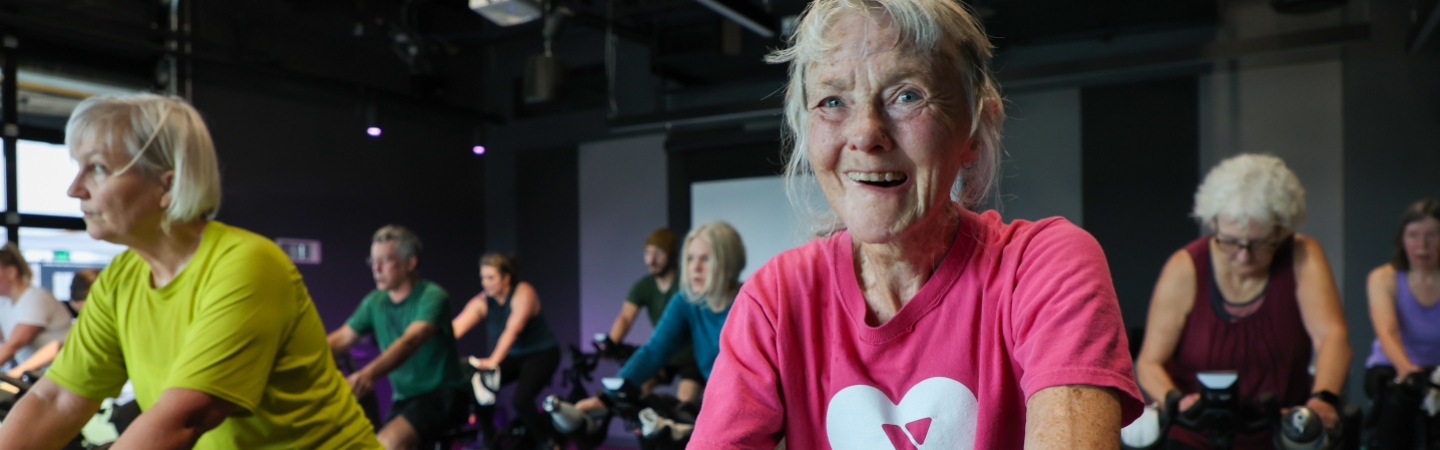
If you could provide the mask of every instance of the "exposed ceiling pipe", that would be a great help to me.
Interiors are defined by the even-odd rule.
[[[776,28],[777,20],[767,12],[745,0],[695,0],[699,3],[765,38],[772,38],[777,35]]]

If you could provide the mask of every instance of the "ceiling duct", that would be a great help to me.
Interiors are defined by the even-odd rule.
[[[565,13],[563,8],[557,8],[546,14],[542,35],[544,39],[544,53],[539,55],[532,55],[527,59],[522,83],[524,103],[528,104],[549,103],[559,99],[561,86],[564,80],[565,68],[564,62],[553,54],[552,47],[554,39],[559,32]]]
[[[745,0],[695,0],[708,8],[765,38],[772,38],[776,36],[779,21],[763,9]]]

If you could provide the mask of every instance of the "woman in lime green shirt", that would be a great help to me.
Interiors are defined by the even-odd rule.
[[[276,245],[261,236],[212,220],[220,201],[219,173],[213,144],[198,111],[180,99],[145,95],[93,97],[79,104],[66,127],[66,143],[81,168],[67,194],[80,200],[88,233],[94,238],[127,246],[94,283],[86,307],[47,376],[15,407],[0,430],[0,449],[59,449],[68,442],[99,407],[101,399],[116,395],[128,378],[144,411],[112,448],[376,449],[379,443],[331,357],[322,323],[296,268]]]

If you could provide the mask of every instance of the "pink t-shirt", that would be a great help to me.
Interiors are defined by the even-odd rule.
[[[930,280],[892,319],[876,328],[865,324],[867,309],[854,268],[850,234],[843,232],[782,253],[755,272],[740,291],[721,336],[721,348],[689,449],[772,449],[782,436],[791,449],[1019,449],[1023,447],[1027,399],[1037,391],[1053,386],[1081,384],[1115,388],[1119,392],[1124,424],[1139,416],[1142,407],[1116,297],[1103,253],[1093,236],[1061,218],[1004,224],[994,211],[979,215],[965,210],[957,239]]]

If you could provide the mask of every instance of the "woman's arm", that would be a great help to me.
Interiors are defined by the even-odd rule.
[[[1395,367],[1398,379],[1402,379],[1411,373],[1423,370],[1412,362],[1405,351],[1401,337],[1396,309],[1397,289],[1396,271],[1389,263],[1370,271],[1367,281],[1368,305],[1372,323],[1382,351]]]
[[[20,349],[30,344],[33,340],[43,329],[42,327],[30,324],[21,323],[14,326],[10,334],[3,343],[0,343],[0,365],[10,361]]]
[[[639,385],[652,377],[662,368],[669,358],[687,343],[691,343],[690,331],[691,327],[690,321],[696,308],[687,301],[683,295],[677,294],[669,302],[649,340],[629,358],[620,371],[619,376]]]
[[[1050,449],[1083,449],[1110,450],[1120,447],[1118,430],[1122,428],[1121,405],[1115,389],[1086,385],[1067,385],[1045,388],[1032,395],[1027,403],[1025,431],[1025,450]]]
[[[85,424],[100,408],[102,402],[88,399],[65,388],[43,377],[20,401],[8,415],[0,429],[0,450],[41,449],[57,449],[62,447],[76,436]]]
[[[1163,365],[1172,358],[1194,303],[1196,281],[1196,269],[1187,251],[1181,250],[1173,254],[1164,267],[1154,290],[1142,347],[1135,364],[1138,380],[1141,387],[1151,399],[1162,403],[1169,391],[1177,388]]]
[[[640,310],[639,306],[628,301],[624,301],[621,311],[612,325],[612,329],[609,334],[609,338],[614,342],[621,343],[630,330]]]
[[[776,316],[742,288],[722,329],[720,350],[706,388],[704,403],[688,448],[701,449],[772,449],[784,437],[786,404],[782,399],[779,366],[778,335],[775,330]],[[760,291],[759,285],[768,284],[763,268],[745,289]],[[817,415],[823,411],[811,411]]]
[[[521,282],[515,288],[515,292],[511,299],[511,313],[507,320],[505,329],[497,340],[495,347],[490,357],[485,359],[483,365],[487,364],[491,367],[497,367],[504,360],[518,335],[523,331],[530,318],[540,313],[540,303],[537,293],[529,283]]]
[[[58,339],[45,345],[38,350],[29,358],[19,364],[8,373],[8,375],[19,379],[24,372],[36,370],[49,366],[54,360],[58,354],[63,340]]]
[[[156,403],[142,413],[120,437],[111,448],[115,450],[134,449],[191,449],[203,434],[221,424],[235,409],[234,404],[204,392],[182,388],[171,388],[164,391]]]
[[[1328,261],[1319,243],[1312,238],[1297,233],[1295,240],[1295,269],[1298,301],[1304,326],[1312,341],[1316,354],[1314,366],[1315,376],[1312,392],[1327,391],[1337,394],[1342,390],[1349,367],[1351,349],[1348,340],[1348,329]],[[1334,427],[1338,421],[1338,414],[1329,403],[1313,399],[1306,404],[1319,414],[1327,427]]]
[[[486,316],[488,312],[488,305],[486,301],[486,294],[483,292],[470,299],[464,308],[452,321],[452,326],[454,334],[457,339],[463,336]]]

